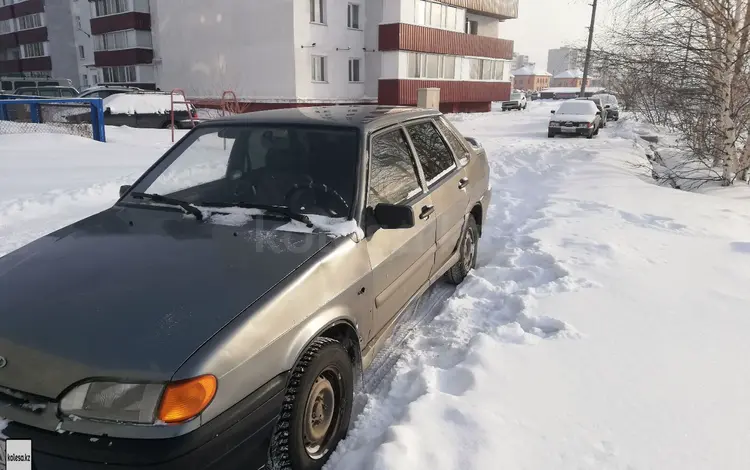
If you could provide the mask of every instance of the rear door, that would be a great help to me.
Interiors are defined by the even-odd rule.
[[[432,211],[433,203],[421,182],[417,165],[404,130],[400,125],[374,133],[370,139],[370,159],[369,184],[367,205],[369,213],[378,203],[401,204],[412,206],[414,212],[415,227],[403,229],[379,229],[368,236],[366,242],[373,273],[373,285],[375,302],[371,335],[378,333],[407,303],[411,298],[428,280],[433,267],[435,251],[436,218]]]
[[[436,126],[435,122],[431,118],[411,123],[406,126],[410,138],[419,161],[434,208],[437,223],[436,232],[436,249],[435,262],[430,276],[434,275],[446,265],[456,249],[461,235],[469,200],[468,194],[466,189],[469,183],[465,170],[457,161],[450,147]]]

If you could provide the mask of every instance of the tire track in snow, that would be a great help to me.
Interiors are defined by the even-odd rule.
[[[542,250],[532,232],[551,223],[544,213],[557,181],[565,176],[571,160],[591,158],[587,150],[553,142],[541,148],[527,144],[501,145],[502,139],[491,139],[484,147],[501,149],[490,153],[493,199],[480,247],[479,265],[456,290],[440,282],[428,292],[427,297],[408,317],[365,375],[362,395],[358,397],[362,411],[353,420],[347,439],[341,443],[326,466],[327,470],[360,470],[389,468],[387,456],[396,452],[399,459],[413,460],[415,451],[401,434],[408,432],[409,411],[418,406],[421,399],[427,400],[437,395],[461,396],[473,388],[476,373],[481,373],[482,359],[474,352],[483,341],[529,344],[552,338],[577,338],[581,335],[570,325],[555,318],[528,314],[536,298],[593,286],[589,281],[573,278],[553,257]],[[481,444],[475,442],[447,448],[425,442],[425,455],[420,456],[420,466],[458,452],[451,461],[461,462],[460,468],[474,468],[471,449]],[[462,440],[461,430],[481,426],[466,419],[456,408],[435,406],[436,420],[445,419],[445,433],[455,433],[455,439]],[[470,429],[465,435],[477,434]]]

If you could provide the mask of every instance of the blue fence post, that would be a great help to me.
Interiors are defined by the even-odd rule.
[[[31,119],[33,123],[41,123],[41,118],[40,107],[38,103],[31,103],[30,106],[29,104],[30,108]]]
[[[102,142],[106,142],[105,127],[104,115],[103,98],[90,99],[91,107],[91,120],[93,135],[93,139]]]

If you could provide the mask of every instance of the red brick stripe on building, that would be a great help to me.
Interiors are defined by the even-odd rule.
[[[514,42],[510,40],[474,35],[410,24],[393,23],[379,26],[379,50],[384,51],[391,51],[402,50],[429,53],[484,57],[499,59],[512,59]]]

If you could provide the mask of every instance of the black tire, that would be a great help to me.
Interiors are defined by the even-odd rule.
[[[553,131],[548,131],[548,138],[553,138],[555,137],[555,133],[551,132]]]
[[[586,137],[588,139],[593,139],[593,138],[595,134],[593,131],[589,133]]]
[[[291,373],[281,413],[272,435],[267,468],[274,470],[321,470],[338,444],[346,435],[351,420],[354,389],[354,369],[350,358],[346,350],[340,342],[330,338],[319,337],[315,339],[305,352]],[[331,422],[324,428],[319,451],[311,452],[305,442],[306,418],[309,412],[310,420],[317,410],[322,415],[321,420]],[[324,391],[331,395],[321,398],[321,402],[328,402],[328,406],[317,407],[320,403],[318,399]],[[331,417],[325,417],[326,409],[331,409]],[[312,404],[313,391],[318,391],[317,396]]]
[[[451,284],[458,285],[465,279],[468,274],[476,265],[479,235],[477,223],[473,215],[469,215],[467,227],[459,243],[459,248],[460,255],[459,259],[454,266],[449,269],[447,273],[447,279]]]

